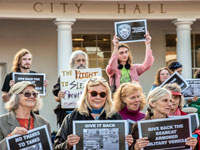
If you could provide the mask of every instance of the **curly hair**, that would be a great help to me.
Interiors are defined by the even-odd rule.
[[[31,52],[29,50],[25,49],[22,49],[20,50],[15,54],[12,67],[12,72],[20,72],[20,68],[21,62],[22,57],[26,55],[27,54],[31,54],[31,56],[32,56]]]
[[[140,93],[140,101],[141,99],[140,106],[140,110],[143,110],[145,106],[146,103],[145,98],[145,94],[144,96],[142,88],[138,82],[134,82],[130,83],[125,83],[121,84],[119,88],[117,90],[114,95],[114,107],[115,111],[119,112],[119,111],[123,109],[126,105],[123,101],[123,99],[137,91],[141,92]]]

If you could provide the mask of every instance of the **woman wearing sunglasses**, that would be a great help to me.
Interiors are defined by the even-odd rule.
[[[116,111],[120,113],[120,114],[124,120],[129,119],[134,121],[138,121],[144,118],[145,118],[145,114],[141,112],[145,106],[146,102],[145,101],[145,97],[143,93],[142,88],[138,82],[134,82],[132,83],[125,83],[121,85],[120,86],[117,90],[114,95],[114,107]]]
[[[152,54],[151,45],[151,37],[148,32],[145,36],[146,38],[145,44],[146,48],[146,55],[143,64],[133,64],[133,60],[130,48],[125,44],[120,44],[119,42],[119,38],[116,36],[114,36],[113,41],[114,46],[114,50],[108,64],[106,68],[106,72],[109,77],[110,86],[114,87],[113,86],[115,83],[116,89],[120,86],[120,84],[139,80],[139,76],[143,73],[149,69],[150,69],[153,64],[154,60],[154,58]]]
[[[111,98],[111,94],[109,86],[107,82],[104,78],[100,77],[93,77],[86,83],[83,91],[82,96],[78,102],[78,105],[76,110],[75,110],[69,115],[65,118],[55,138],[54,147],[55,150],[61,150],[68,149],[72,150],[73,145],[75,145],[80,141],[80,137],[76,135],[72,134],[73,132],[72,120],[86,120],[84,121],[90,120],[121,120],[121,116],[113,110],[112,102]],[[132,140],[133,140],[131,135],[126,136],[126,140],[129,146],[132,144]]]
[[[170,113],[172,105],[172,99],[171,101],[172,95],[171,97],[171,92],[165,88],[157,87],[155,89],[150,92],[147,98],[148,104],[146,120],[155,119],[167,118]],[[133,150],[140,150],[148,145],[149,142],[148,137],[139,138],[137,122],[134,126],[133,124],[132,132],[133,138],[133,144],[131,148]],[[185,144],[192,147],[194,149],[197,143],[197,140],[193,137],[188,137]]]
[[[9,92],[11,96],[10,100],[5,104],[6,109],[10,112],[6,114],[1,116],[0,117],[0,149],[5,150],[7,149],[6,142],[6,137],[16,135],[22,135],[26,134],[29,129],[31,129],[42,126],[43,125],[47,125],[48,130],[49,132],[49,136],[51,133],[50,128],[50,124],[42,117],[40,115],[36,115],[33,111],[34,111],[38,110],[41,106],[41,100],[36,89],[35,90],[35,85],[27,81],[23,81],[17,83],[12,86]]]

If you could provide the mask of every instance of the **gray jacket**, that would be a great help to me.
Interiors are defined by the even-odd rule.
[[[16,116],[14,112],[12,111],[4,115],[1,115],[0,118],[0,149],[2,150],[6,150],[7,148],[6,142],[6,138],[16,127],[20,127],[18,120],[17,121]],[[37,115],[32,112],[32,115],[34,119],[34,128],[39,127],[43,125],[47,125],[47,130],[48,128],[49,135],[51,135],[50,125],[46,119],[45,119],[39,115]]]

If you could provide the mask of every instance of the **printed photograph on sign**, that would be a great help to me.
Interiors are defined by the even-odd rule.
[[[200,79],[186,79],[186,81],[189,86],[188,87],[183,93],[185,99],[191,99],[195,96],[199,98],[200,98]]]
[[[190,117],[186,115],[187,116],[160,119],[146,120],[142,121],[138,121],[139,138],[146,137],[147,137],[150,142],[147,146],[142,149],[144,150],[161,150],[165,149],[172,150],[190,150],[190,146],[185,145],[186,139],[187,138],[192,136],[191,125]]]
[[[160,85],[160,87],[163,87],[165,85],[171,83],[169,84],[176,83],[181,87],[181,91],[184,92],[184,89],[185,91],[188,87],[189,86],[185,79],[178,73],[176,72],[174,72],[171,76]]]
[[[147,32],[147,25],[146,20],[131,20],[127,21],[115,22],[115,36],[116,34],[119,39],[120,37],[119,42],[121,43],[136,42],[145,41],[145,35]]]
[[[36,85],[36,88],[35,88],[40,94],[40,96],[45,96],[46,92],[44,81],[46,80],[46,74],[42,73],[23,73],[13,72],[13,79],[15,83],[23,81],[28,81]]]
[[[82,69],[66,70],[62,71],[60,75],[60,79],[61,91],[64,92],[65,96],[64,97],[61,101],[61,107],[64,108],[76,108],[77,101],[78,101],[83,91],[85,82],[91,78],[91,77],[98,76],[102,76],[102,72],[101,68],[92,68],[88,69]]]
[[[127,134],[128,136],[128,125],[126,120],[119,120],[115,121],[111,120],[104,120],[92,121],[87,120],[89,121],[73,121],[73,134],[78,135],[81,139],[78,144],[74,146],[74,150],[87,150],[91,149],[98,150],[128,150],[128,146],[126,143],[125,138]]]
[[[40,127],[32,129],[33,130],[28,130],[28,133],[24,135],[16,135],[8,137],[6,139],[7,146],[8,150],[53,150],[52,145],[46,125]]]

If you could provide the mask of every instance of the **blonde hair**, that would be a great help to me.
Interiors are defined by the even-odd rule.
[[[140,105],[140,110],[143,110],[145,106],[146,103],[145,98],[145,94],[144,96],[143,91],[141,86],[138,82],[135,82],[131,83],[125,83],[121,84],[119,88],[117,90],[114,95],[114,107],[115,111],[119,112],[120,111],[124,108],[126,104],[122,100],[131,94],[137,91],[141,92],[140,93],[140,97],[141,95],[140,100],[141,100]]]
[[[128,45],[123,43],[124,44],[119,44],[118,49],[119,51],[120,48],[124,48],[123,47],[128,49],[128,60],[127,61],[129,62],[127,63],[131,65],[133,63],[133,59],[130,49]]]
[[[9,111],[14,111],[18,109],[20,99],[19,98],[19,94],[13,94],[7,103],[5,104],[5,108]],[[36,99],[36,103],[34,107],[33,106],[32,111],[36,111],[40,109],[42,107],[42,103],[43,104],[41,99],[39,95],[38,96]],[[34,89],[36,93],[38,91]]]
[[[180,86],[176,83],[172,83],[174,84],[167,84],[163,87],[165,88],[171,91],[172,91],[176,92],[181,93],[181,89]],[[183,95],[180,96],[179,107],[178,105],[179,109],[183,110],[182,109],[184,105],[184,99]]]
[[[155,102],[161,99],[163,96],[168,95],[171,97],[171,92],[165,88],[161,87],[156,87],[156,88],[149,92],[147,99],[148,105],[147,112],[147,116],[151,116],[149,117],[153,116],[150,114],[153,114],[153,109],[151,105],[150,106],[150,102]]]
[[[102,77],[96,76],[97,77],[93,77],[86,82],[83,92],[81,96],[81,97],[77,103],[77,109],[79,113],[83,115],[87,115],[88,117],[89,113],[88,108],[91,109],[92,109],[88,101],[88,88],[90,87],[94,87],[100,85],[104,86],[106,89],[106,95],[107,93],[106,101],[104,107],[102,111],[103,113],[105,110],[106,116],[106,118],[111,117],[115,112],[113,108],[112,100],[111,96],[111,92],[107,81]]]
[[[20,70],[21,61],[22,57],[26,55],[27,54],[31,54],[31,56],[32,56],[31,52],[29,50],[25,49],[22,49],[20,50],[15,54],[12,67],[12,72],[19,72]]]

